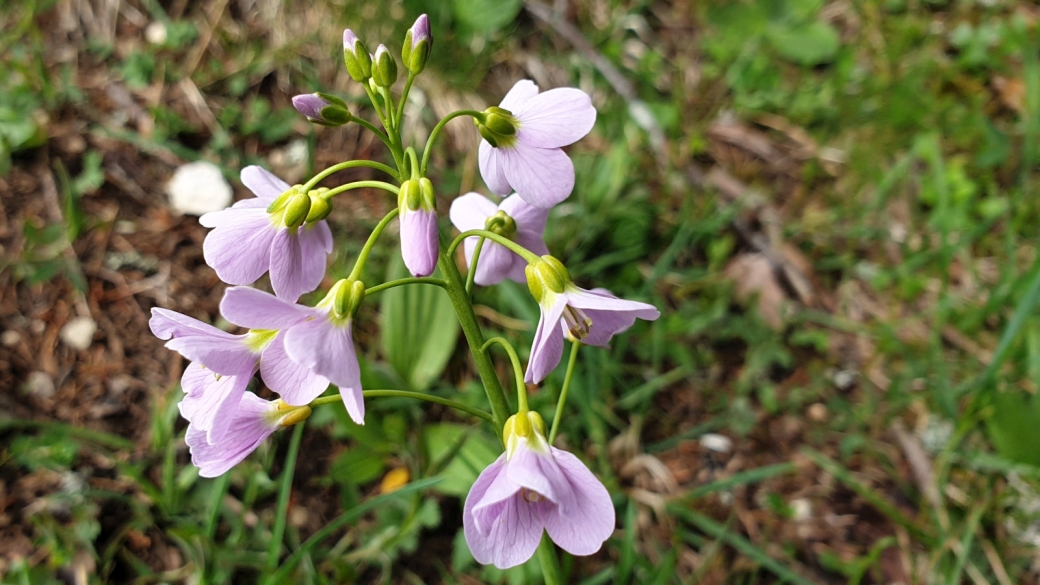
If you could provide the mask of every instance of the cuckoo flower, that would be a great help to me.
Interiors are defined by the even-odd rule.
[[[215,269],[222,280],[231,284],[251,284],[269,270],[273,289],[279,297],[294,301],[302,294],[315,289],[324,277],[326,257],[332,250],[332,234],[324,218],[330,210],[328,203],[320,197],[300,192],[258,166],[248,166],[241,171],[241,180],[257,197],[240,201],[225,210],[205,214],[199,219],[202,225],[213,228],[204,241],[203,250],[206,262]]]
[[[404,263],[413,276],[424,277],[432,274],[437,264],[439,249],[439,238],[434,191],[430,180],[425,178],[405,180],[400,189],[398,201],[399,209],[401,246]]]
[[[507,420],[504,432],[507,451],[478,476],[466,499],[463,518],[465,538],[476,560],[503,569],[518,565],[531,558],[538,546],[544,529],[555,543],[573,555],[588,555],[596,552],[614,530],[615,513],[608,491],[583,463],[570,453],[551,447],[546,440],[544,422],[536,412],[521,412]]]
[[[228,432],[216,443],[208,442],[205,431],[197,427],[195,419],[191,419],[186,435],[185,440],[189,447],[192,463],[199,468],[201,477],[213,478],[221,475],[240,462],[253,451],[269,436],[280,427],[293,425],[307,418],[312,410],[308,406],[296,407],[289,406],[280,400],[274,401],[266,401],[251,393],[245,393],[233,414],[233,418]]]
[[[192,362],[182,376],[182,388],[188,396],[185,400],[190,413],[199,412],[194,417],[184,416],[194,420],[197,429],[206,432],[209,442],[219,442],[227,432],[239,402],[251,378],[257,370],[264,339],[253,334],[233,335],[184,315],[161,308],[153,308],[149,323],[152,331],[158,338],[167,340],[166,347],[177,351]]]
[[[402,61],[405,68],[413,75],[418,75],[424,68],[429,56],[433,39],[427,14],[422,14],[415,22],[411,28],[407,31],[402,49]]]
[[[227,290],[221,304],[221,313],[231,322],[244,327],[267,330],[278,330],[284,344],[277,346],[273,340],[271,347],[283,347],[284,360],[292,362],[318,378],[318,383],[292,394],[282,394],[283,399],[290,404],[305,404],[320,394],[329,382],[338,386],[347,411],[355,422],[364,425],[364,411],[359,366],[352,339],[352,319],[364,295],[364,285],[358,281],[344,279],[336,283],[325,298],[312,308],[295,304],[261,291],[246,287],[233,287]]]
[[[537,383],[544,379],[559,363],[562,353],[564,337],[557,328],[557,323],[562,320],[571,337],[595,345],[603,345],[615,334],[630,327],[636,318],[655,321],[661,313],[650,304],[619,299],[611,295],[582,289],[573,284],[565,267],[552,256],[544,255],[541,262],[530,265],[525,269],[528,285],[534,298],[539,302],[541,312],[524,380],[529,383]]]
[[[452,203],[449,215],[454,226],[461,232],[477,229],[486,229],[510,239],[538,255],[549,254],[542,238],[550,210],[530,206],[516,194],[510,195],[497,206],[484,196],[471,192],[455,199]],[[487,240],[482,246],[474,281],[481,286],[490,286],[509,278],[519,283],[526,283],[524,270],[528,262],[500,244]],[[478,238],[472,237],[464,242],[465,257],[472,270],[472,259]]]
[[[515,84],[498,106],[487,109],[476,122],[483,139],[479,147],[479,168],[486,184],[495,194],[504,195],[514,191],[529,204],[541,208],[550,208],[568,197],[574,185],[574,169],[571,161],[561,148],[583,138],[592,128],[597,116],[589,95],[575,88],[559,88],[540,93],[537,86],[529,80],[521,80]]]

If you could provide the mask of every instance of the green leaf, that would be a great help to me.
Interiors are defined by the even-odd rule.
[[[475,430],[472,426],[450,423],[429,424],[424,427],[425,443],[429,451],[429,461],[436,461],[443,457],[452,457],[444,468],[443,474],[444,480],[434,488],[437,492],[463,497],[468,493],[477,476],[501,454],[498,441],[482,432]]]
[[[829,62],[833,60],[840,46],[839,33],[830,24],[818,21],[806,24],[793,26],[786,26],[780,25],[769,28],[766,36],[781,56],[789,60],[802,65],[816,65]]]
[[[489,34],[497,31],[514,21],[523,4],[522,0],[453,0],[453,9],[455,17],[460,23],[474,32]]]
[[[995,394],[993,416],[986,420],[986,425],[989,436],[997,451],[1001,456],[1012,461],[1040,466],[1040,450],[1036,450],[1035,429],[1040,428],[1040,399],[1024,393],[1009,392]]]
[[[383,353],[396,371],[412,390],[419,391],[427,389],[441,374],[455,348],[459,327],[450,301],[444,291],[435,285],[413,284],[389,289],[382,293],[380,309],[382,320],[381,346]],[[399,254],[395,254],[388,269],[387,280],[408,277],[407,272]]]

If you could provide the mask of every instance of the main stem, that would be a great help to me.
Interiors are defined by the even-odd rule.
[[[461,327],[468,344],[491,407],[492,414],[497,433],[500,438],[509,411],[509,408],[492,362],[488,354],[481,350],[485,341],[471,304],[469,296],[466,292],[465,284],[453,259],[442,251],[438,263],[445,281],[445,289],[456,313]]]

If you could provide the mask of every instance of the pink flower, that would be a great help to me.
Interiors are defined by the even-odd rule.
[[[352,338],[352,318],[364,295],[364,287],[360,282],[344,280],[338,281],[323,300],[314,308],[295,304],[261,291],[246,287],[232,287],[227,290],[221,304],[221,312],[227,320],[239,326],[265,330],[277,330],[284,343],[277,345],[281,362],[288,361],[324,381],[325,387],[318,384],[300,388],[297,392],[286,391],[282,399],[291,404],[306,404],[319,395],[330,382],[338,386],[346,408],[352,419],[359,424],[364,424],[364,409],[359,366]]]
[[[546,440],[544,423],[538,413],[526,412],[512,416],[505,425],[506,452],[479,475],[466,499],[463,518],[465,538],[476,561],[503,569],[519,565],[532,557],[545,530],[556,544],[573,555],[595,554],[614,530],[615,513],[608,491],[583,463],[570,453],[551,447]]]
[[[593,128],[597,114],[588,95],[575,88],[559,88],[540,93],[537,86],[529,80],[521,80],[514,85],[497,108],[490,108],[485,112],[486,117],[478,127],[483,137],[479,147],[479,165],[482,177],[491,191],[504,196],[515,190],[518,195],[528,203],[538,208],[550,208],[568,197],[574,186],[574,169],[571,161],[561,148],[582,138]]]
[[[571,337],[593,345],[604,345],[616,334],[629,328],[637,318],[654,321],[661,315],[654,306],[644,303],[619,299],[608,293],[589,291],[573,285],[566,270],[560,262],[551,256],[545,255],[540,263],[528,265],[526,271],[528,286],[540,307],[540,315],[525,376],[526,383],[536,383],[542,380],[558,365],[562,355],[564,337],[557,325],[561,320]]]
[[[204,258],[222,280],[230,284],[250,284],[270,270],[272,288],[278,296],[294,302],[302,294],[317,288],[325,274],[326,255],[332,251],[332,233],[323,218],[329,212],[325,201],[313,201],[309,195],[296,192],[287,184],[259,166],[243,168],[241,180],[257,197],[240,201],[225,210],[204,214],[199,221],[204,226],[214,228],[207,236],[203,245]]]
[[[528,204],[516,194],[510,195],[497,206],[484,196],[471,192],[455,199],[452,203],[449,214],[453,225],[461,232],[477,229],[485,229],[506,237],[538,255],[549,254],[542,238],[550,210],[537,208]],[[486,239],[482,247],[475,275],[475,282],[482,286],[490,286],[509,278],[520,283],[526,282],[524,270],[528,262],[500,244]],[[467,265],[472,266],[472,257],[479,237],[466,238],[464,246]]]
[[[190,451],[192,463],[199,468],[200,476],[210,478],[221,475],[240,462],[260,445],[269,436],[281,426],[290,426],[307,418],[311,412],[308,406],[292,407],[286,405],[281,401],[266,401],[251,393],[245,393],[233,414],[232,421],[227,433],[216,443],[208,441],[206,432],[196,426],[196,421],[191,418],[185,439]]]

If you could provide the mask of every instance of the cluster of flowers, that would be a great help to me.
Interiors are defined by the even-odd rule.
[[[241,171],[241,180],[255,196],[199,219],[212,230],[204,241],[204,259],[229,287],[219,307],[224,319],[247,331],[237,336],[168,309],[154,308],[150,324],[153,333],[191,362],[183,373],[181,415],[190,422],[185,440],[202,477],[219,476],[241,461],[274,431],[308,418],[313,401],[334,384],[351,419],[364,425],[365,410],[351,321],[367,294],[358,270],[340,281],[313,307],[297,303],[300,296],[320,286],[334,241],[327,221],[333,196],[342,190],[313,187],[322,175],[306,185],[291,186],[260,167],[250,166]],[[575,286],[563,265],[550,255],[542,238],[550,208],[568,197],[574,185],[574,168],[562,147],[576,142],[592,129],[597,113],[586,93],[569,87],[540,92],[534,82],[519,81],[497,107],[470,113],[482,137],[479,149],[479,169],[490,191],[505,198],[498,204],[476,192],[457,197],[450,207],[450,222],[462,233],[465,258],[476,284],[489,287],[507,278],[526,284],[542,310],[524,379],[538,384],[559,364],[565,339],[601,346],[639,319],[654,320],[660,315],[652,305],[619,299],[603,290],[588,291]],[[578,556],[595,552],[614,529],[614,509],[606,489],[577,457],[550,446],[542,417],[526,408],[526,397],[502,430],[505,453],[479,475],[464,505],[464,535],[476,559],[505,569],[531,558],[545,530],[559,546]],[[439,262],[454,262],[441,248],[433,187],[412,153],[411,166],[399,160],[398,208],[400,223],[401,252],[414,277],[430,276]],[[372,55],[349,29],[344,34],[344,56],[349,74],[369,91],[382,91],[390,113],[387,131],[396,131],[388,89],[397,81],[397,64],[383,44]],[[336,127],[356,120],[342,101],[325,94],[307,94],[293,99],[295,107],[315,123]],[[409,30],[401,56],[410,78],[423,70],[433,41],[425,14]],[[279,399],[268,402],[246,389],[257,372]],[[268,272],[274,294],[248,287]]]

